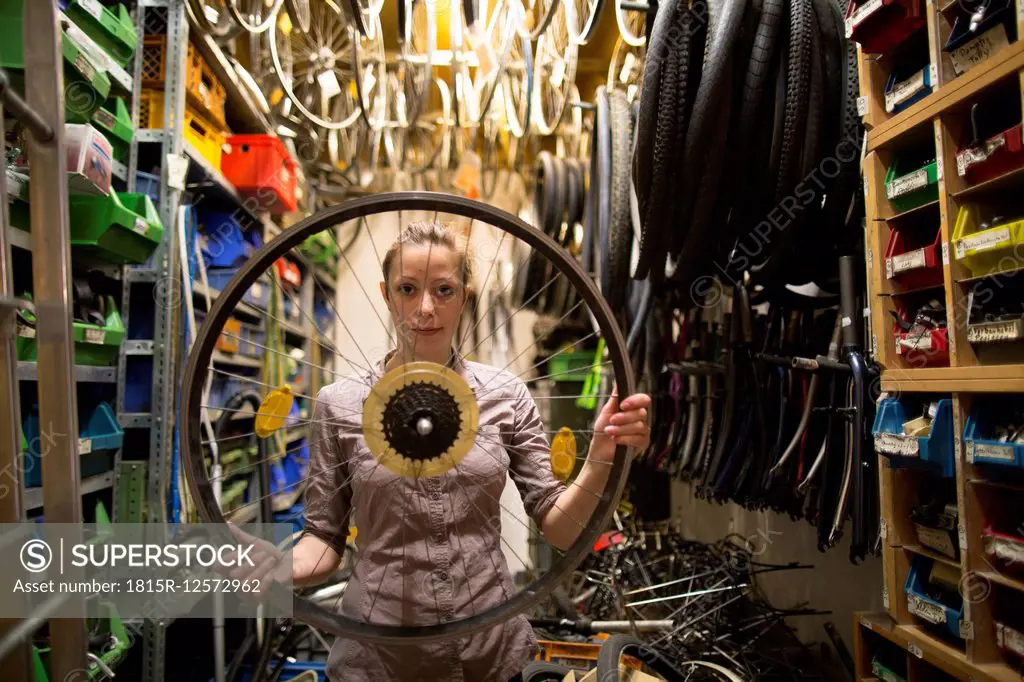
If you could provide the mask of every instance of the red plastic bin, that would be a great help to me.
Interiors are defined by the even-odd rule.
[[[846,37],[860,44],[864,52],[871,54],[886,54],[913,34],[927,24],[927,17],[924,10],[924,0],[868,0],[859,4],[851,2],[845,18]]]
[[[235,135],[226,139],[227,149],[222,158],[222,172],[243,196],[256,199],[259,203],[256,209],[278,214],[297,210],[297,167],[282,141],[276,137],[268,135]]]
[[[897,354],[905,357],[913,364],[923,366],[949,366],[949,354],[948,331],[946,327],[927,331],[923,333],[915,332],[904,332],[896,326],[894,330]]]
[[[934,239],[924,243],[912,233],[908,235],[898,229],[893,229],[890,234],[886,252],[885,267],[886,277],[893,282],[895,288],[902,292],[943,284],[941,253],[941,231],[937,230]]]
[[[997,177],[1017,168],[1024,166],[1024,141],[1022,141],[1022,125],[1017,125],[990,138],[978,146],[961,150],[957,153],[957,169],[960,176],[965,177],[970,184],[977,184]]]

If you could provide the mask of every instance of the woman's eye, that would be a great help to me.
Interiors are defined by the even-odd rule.
[[[441,296],[446,298],[452,296],[455,292],[453,287],[447,285],[443,285],[438,288],[438,294]]]
[[[414,286],[407,284],[399,285],[398,290],[399,293],[406,296],[411,295],[414,291]]]

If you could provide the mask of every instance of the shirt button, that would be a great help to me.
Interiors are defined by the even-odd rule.
[[[434,500],[440,500],[441,498],[441,493],[438,491],[433,491],[431,494],[431,498]]]
[[[443,570],[439,572],[438,576],[441,580],[446,581],[449,579],[449,575],[447,571]]]
[[[434,536],[434,540],[436,544],[442,544],[445,540],[445,536],[441,534],[437,534]]]

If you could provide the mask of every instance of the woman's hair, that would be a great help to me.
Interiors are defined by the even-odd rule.
[[[466,245],[466,239],[452,230],[449,226],[434,221],[415,221],[409,223],[397,239],[388,249],[383,259],[382,266],[385,287],[389,285],[391,266],[400,249],[406,245],[422,245],[427,244],[446,247],[455,252],[460,259],[460,272],[463,284],[470,285],[473,274],[473,259]]]

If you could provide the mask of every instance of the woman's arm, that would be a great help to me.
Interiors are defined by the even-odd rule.
[[[340,565],[342,558],[332,546],[315,535],[305,534],[293,548],[292,561],[292,582],[295,587],[301,587],[318,585],[329,579]]]
[[[602,409],[594,427],[594,436],[581,472],[544,515],[540,526],[546,539],[558,549],[565,550],[577,539],[582,528],[590,519],[607,484],[617,444],[644,450],[650,443],[650,431],[647,421],[647,415],[652,399],[646,394],[635,394],[619,402],[614,394]]]

